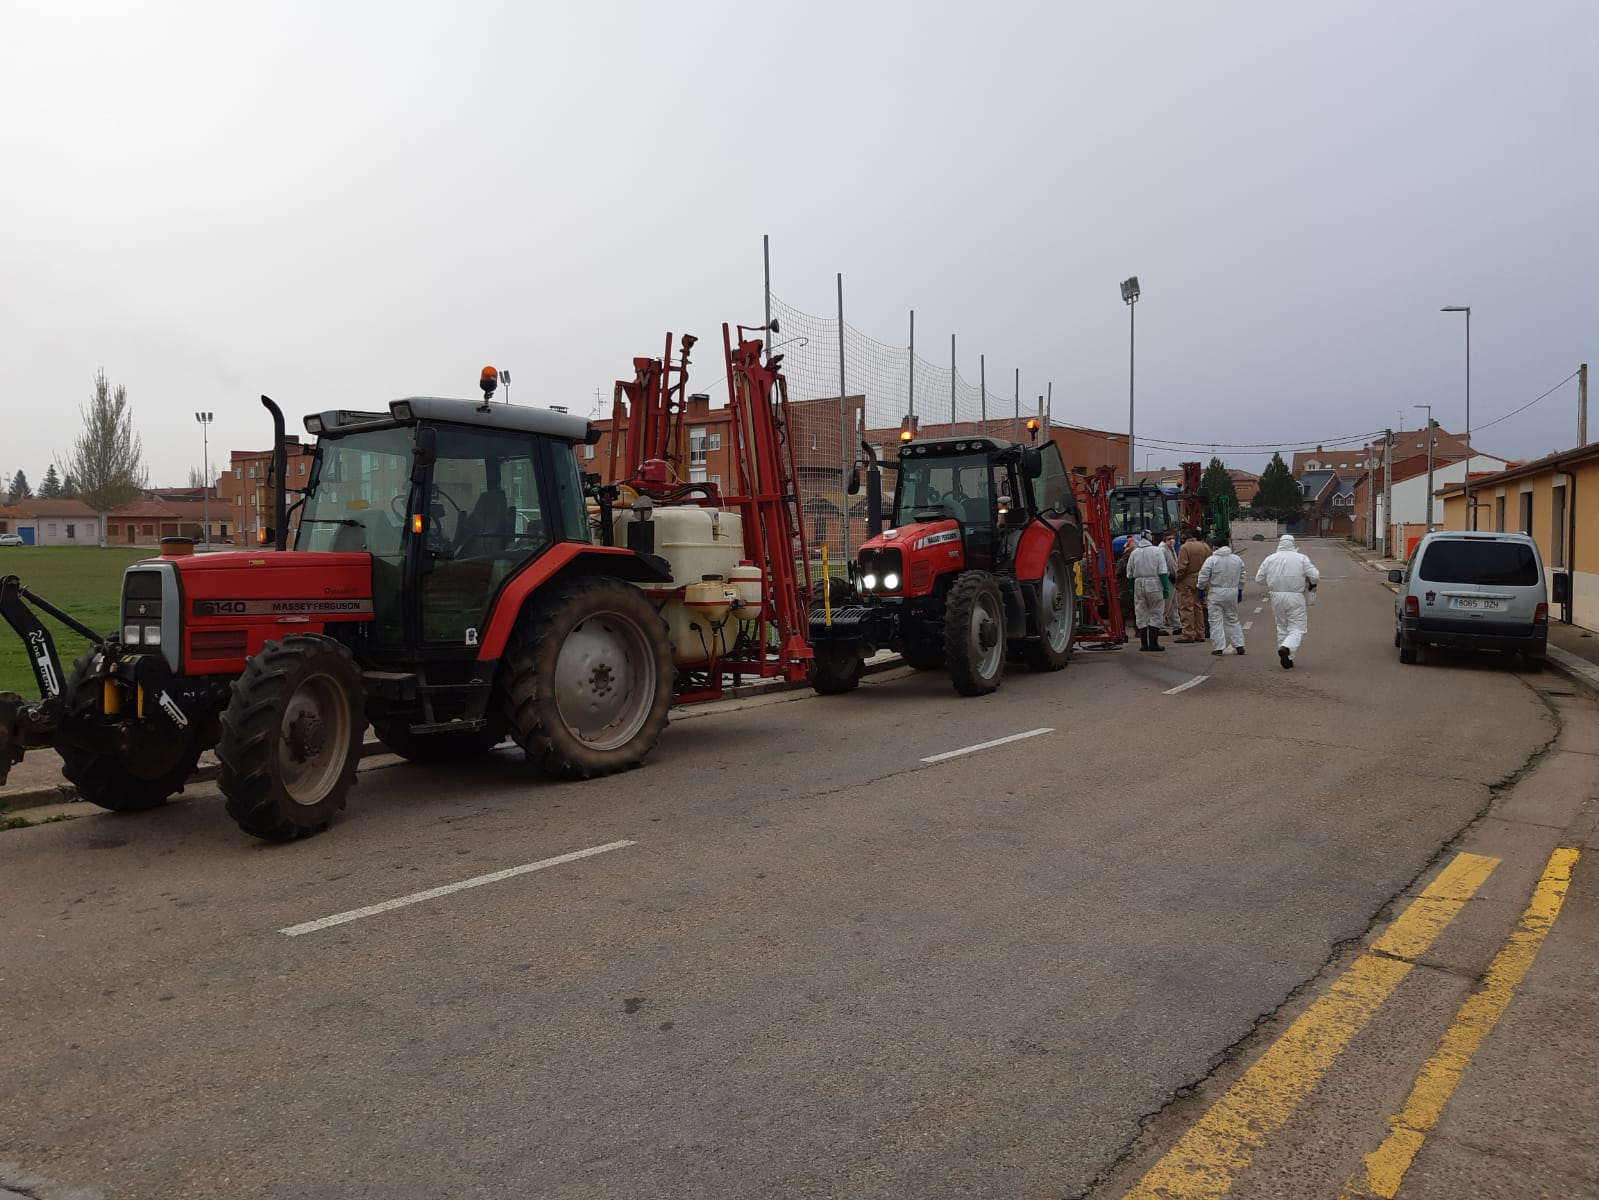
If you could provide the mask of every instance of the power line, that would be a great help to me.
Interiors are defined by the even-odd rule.
[[[1579,368],[1539,396],[1516,409],[1498,418],[1475,427],[1473,433],[1492,426],[1519,414],[1546,398],[1578,376],[1580,372]]]

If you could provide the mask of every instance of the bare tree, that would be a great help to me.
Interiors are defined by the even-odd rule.
[[[93,396],[83,408],[84,429],[63,461],[64,474],[73,481],[78,496],[99,515],[99,543],[105,544],[105,515],[137,498],[147,483],[147,470],[143,462],[141,440],[134,431],[124,385],[111,388],[103,369],[97,372]]]
[[[206,480],[203,468],[196,466],[191,466],[188,471],[188,489],[204,489],[211,485]]]

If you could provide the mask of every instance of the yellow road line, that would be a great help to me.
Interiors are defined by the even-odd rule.
[[[1561,909],[1579,851],[1563,847],[1552,854],[1520,922],[1490,965],[1481,989],[1464,1000],[1432,1057],[1424,1064],[1400,1113],[1389,1120],[1393,1131],[1346,1182],[1342,1200],[1375,1196],[1392,1200],[1405,1175],[1482,1042],[1504,1012]]]
[[[1277,1039],[1245,1073],[1151,1169],[1126,1196],[1126,1200],[1193,1200],[1224,1195],[1257,1150],[1286,1120],[1408,972],[1416,956],[1425,951],[1498,865],[1499,859],[1462,853],[1397,917],[1388,929]]]

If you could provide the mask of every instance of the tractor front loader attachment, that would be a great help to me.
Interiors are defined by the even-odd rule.
[[[65,715],[65,678],[53,638],[33,609],[38,608],[96,644],[104,644],[102,636],[23,586],[17,576],[0,576],[0,614],[22,640],[40,693],[39,701],[27,701],[15,692],[0,692],[0,784],[4,784],[11,766],[22,760],[24,750],[52,745]]]

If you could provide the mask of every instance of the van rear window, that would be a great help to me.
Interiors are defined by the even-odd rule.
[[[1429,582],[1508,586],[1534,586],[1541,580],[1533,549],[1523,543],[1464,540],[1438,540],[1428,546],[1419,573],[1421,578]]]

